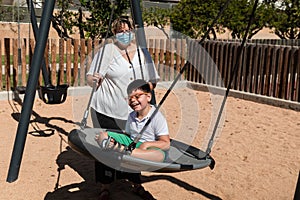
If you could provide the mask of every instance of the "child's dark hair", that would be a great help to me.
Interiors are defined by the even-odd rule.
[[[150,93],[151,91],[151,89],[149,83],[148,83],[144,80],[140,79],[136,79],[138,80],[135,80],[128,85],[127,89],[127,93],[129,96],[132,92],[133,91],[138,89],[144,91],[142,92]]]

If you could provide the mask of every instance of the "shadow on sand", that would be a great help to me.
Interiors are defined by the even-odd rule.
[[[65,200],[70,199],[74,200],[91,199],[95,199],[99,196],[100,186],[95,183],[94,175],[95,177],[94,168],[94,160],[85,156],[81,155],[74,151],[69,147],[64,151],[60,154],[57,159],[58,171],[58,178],[53,192],[48,192],[45,197],[45,200]],[[123,200],[127,199],[134,200],[139,200],[143,199],[132,192],[130,182],[122,180],[119,180],[111,184],[110,191],[110,199]],[[206,192],[189,184],[171,176],[165,175],[153,175],[151,176],[142,176],[143,183],[164,179],[169,181],[179,186],[184,188],[189,191],[197,192],[208,199],[221,200],[221,198],[214,195]],[[70,185],[62,186],[59,185],[59,179],[65,168],[65,166],[69,166],[82,177],[84,181],[80,183],[75,183]]]
[[[74,151],[69,147],[64,151],[60,154],[57,159],[58,171],[57,182],[53,192],[48,192],[44,199],[47,200],[65,200],[69,199],[76,200],[97,199],[99,195],[100,189],[100,185],[95,184],[94,160],[85,156],[81,155]],[[131,184],[127,181],[122,180],[118,180],[111,184],[110,189],[110,199],[127,200],[141,200],[141,198],[131,191]],[[76,183],[69,185],[64,186],[60,186],[59,181],[60,177],[63,173],[66,166],[71,168],[82,177],[84,181],[80,183]]]
[[[47,193],[44,199],[47,200],[66,200],[70,199],[77,200],[98,199],[101,185],[97,185],[95,181],[95,164],[94,160],[83,155],[81,155],[74,151],[68,146],[65,151],[61,151],[57,158],[56,162],[58,166],[58,170],[57,181],[52,192]],[[32,135],[40,137],[48,137],[54,134],[55,130],[64,135],[67,136],[68,132],[61,127],[50,123],[51,120],[59,120],[67,123],[80,124],[60,117],[43,117],[34,111],[31,112],[34,119],[30,121],[30,125],[34,128],[34,131],[28,133]],[[123,200],[141,200],[142,198],[132,192],[132,185],[130,182],[123,180],[118,180],[110,185],[110,199]],[[220,200],[222,199],[212,194],[210,194],[183,181],[168,175],[163,175],[142,176],[142,182],[144,183],[164,179],[189,191],[192,191],[200,194],[208,199]],[[70,167],[72,169],[82,177],[83,181],[79,183],[75,183],[68,185],[62,186],[59,184],[60,178],[66,166]],[[10,104],[13,111],[11,115],[16,121],[20,121],[20,113],[15,104]],[[22,106],[22,103],[21,99],[14,99],[14,102]],[[43,124],[48,128],[44,130],[41,130],[38,124]],[[64,140],[62,136],[60,140]]]

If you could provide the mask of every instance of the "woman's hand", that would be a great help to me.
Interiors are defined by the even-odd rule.
[[[87,80],[89,85],[92,87],[94,86],[94,83],[96,83],[96,88],[98,88],[100,86],[102,79],[99,73],[95,73],[92,75],[88,75]]]

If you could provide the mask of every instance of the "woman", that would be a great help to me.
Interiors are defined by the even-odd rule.
[[[139,47],[138,49],[134,39],[135,37],[131,21],[127,18],[122,17],[115,20],[112,25],[112,32],[114,35],[113,42],[107,44],[101,48],[94,58],[87,74],[87,81],[90,86],[96,86],[97,89],[91,101],[91,111],[93,126],[96,128],[115,129],[124,130],[128,115],[131,110],[126,101],[127,94],[126,90],[129,83],[136,79],[143,79],[152,83],[152,87],[155,87],[156,82],[160,79],[155,68],[150,69],[146,62],[145,56]],[[114,178],[120,179],[129,178],[137,187],[138,193],[142,194],[146,194],[140,184],[140,174],[129,174],[113,170],[113,169],[101,163],[96,161],[95,165],[96,181],[103,184],[102,191],[100,195],[100,199],[108,199],[109,195],[108,188],[110,183],[116,179]]]

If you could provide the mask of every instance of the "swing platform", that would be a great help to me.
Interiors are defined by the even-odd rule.
[[[132,172],[151,171],[168,173],[200,169],[207,167],[214,168],[215,162],[213,158],[204,152],[197,148],[186,144],[182,142],[172,139],[170,149],[166,153],[167,156],[164,162],[155,162],[133,157],[129,155],[115,151],[109,150],[111,151],[104,150],[101,148],[95,139],[95,136],[101,132],[99,131],[106,131],[108,130],[97,128],[86,128],[82,130],[78,129],[74,129],[69,133],[68,137],[68,141],[69,145],[72,149],[78,153],[99,161],[118,170]]]

